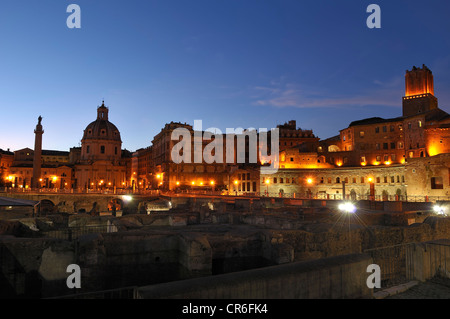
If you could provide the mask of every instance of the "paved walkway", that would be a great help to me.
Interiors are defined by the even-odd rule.
[[[438,278],[434,278],[426,282],[421,282],[411,287],[405,291],[397,294],[386,297],[385,299],[450,299],[450,279]]]

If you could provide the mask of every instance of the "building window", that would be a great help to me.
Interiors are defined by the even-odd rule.
[[[386,163],[389,159],[389,156],[388,155],[384,155],[384,160]]]
[[[431,180],[431,189],[443,189],[443,181],[442,177],[432,177]]]
[[[354,183],[356,183],[356,178],[354,176],[352,179],[352,183],[356,184]]]
[[[329,177],[327,181],[329,185],[330,184],[332,183],[332,179]]]
[[[404,147],[403,142],[398,142],[398,149],[403,149]]]
[[[422,127],[422,121],[418,121],[418,126],[419,128]]]
[[[283,178],[280,178],[280,183],[284,183]]]
[[[340,177],[337,177],[336,179],[336,183],[339,184],[340,182]]]
[[[90,147],[88,144],[86,150],[87,154],[91,153],[90,152]]]
[[[383,132],[387,132],[387,126],[383,126]]]
[[[377,183],[380,183],[381,181],[380,177],[377,177],[376,180]]]
[[[375,133],[379,133],[379,127],[376,127],[375,129]]]
[[[414,154],[414,153],[415,152],[411,151],[408,153],[409,155],[408,154],[409,158],[413,158]]]
[[[361,180],[361,184],[364,184],[364,177],[361,177],[360,182]]]
[[[395,149],[396,143],[395,142],[391,142],[391,146],[390,144],[391,149]]]
[[[412,127],[411,123],[408,123],[408,129],[411,129]]]
[[[294,160],[294,158],[292,157],[290,157],[290,161],[293,162]]]
[[[395,178],[396,177],[392,176],[391,176],[390,180],[391,178],[391,183],[395,183]]]
[[[390,125],[390,132],[393,132],[395,129],[394,125]]]
[[[117,155],[118,151],[117,146],[115,148],[115,155]]]
[[[101,154],[104,154],[105,152],[105,146],[102,145],[100,150]]]
[[[376,150],[379,150],[380,148],[380,144],[378,143],[376,143]]]
[[[403,125],[401,124],[399,124],[398,127],[401,132],[403,129]]]
[[[376,156],[376,161],[380,162],[381,160],[381,156],[379,155]]]
[[[388,177],[386,176],[384,176],[384,183],[388,183]]]
[[[277,183],[277,179],[275,176],[273,179],[273,183],[276,184]]]
[[[360,134],[360,138],[363,138],[364,136],[364,131],[360,131],[359,136]]]
[[[388,148],[388,143],[383,143],[383,149],[387,150]]]

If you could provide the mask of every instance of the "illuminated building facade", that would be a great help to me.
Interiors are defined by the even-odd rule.
[[[74,188],[91,189],[110,189],[125,188],[127,185],[127,172],[130,161],[126,158],[122,158],[122,143],[120,133],[116,126],[109,121],[109,109],[103,104],[97,108],[97,119],[89,124],[84,131],[81,141],[81,151],[79,159],[74,163]]]
[[[449,196],[449,181],[450,163],[437,159],[446,157],[435,157],[436,155],[450,153],[450,115],[439,108],[434,92],[433,73],[424,65],[406,72],[405,79],[405,97],[403,97],[403,115],[396,118],[386,119],[375,117],[352,122],[336,136],[319,142],[316,152],[303,152],[297,147],[280,151],[280,171],[274,176],[260,176],[260,187],[269,185],[269,191],[277,193],[319,194],[323,196],[335,196],[342,193],[342,182],[350,188],[346,195],[362,197],[369,189],[367,180],[371,175],[379,196],[385,198],[396,196],[418,196],[426,194],[425,190],[429,191],[435,196]],[[424,171],[430,171],[430,157],[434,157],[436,176],[424,175]],[[414,187],[420,182],[413,177],[420,175],[422,187]],[[436,182],[444,187],[435,188]],[[416,168],[411,168],[412,162]],[[310,183],[304,182],[310,179]]]
[[[199,136],[204,137],[205,131],[195,131],[190,124],[175,122],[167,123],[157,135],[153,137],[151,145],[131,153],[123,149],[119,129],[109,121],[109,110],[103,103],[97,110],[97,119],[84,129],[80,147],[71,148],[69,152],[42,150],[41,159],[42,175],[37,186],[50,188],[107,189],[126,188],[136,190],[160,189],[165,190],[228,190],[230,194],[287,193],[305,196],[336,197],[345,194],[353,198],[362,198],[367,195],[371,185],[375,185],[375,194],[381,198],[416,196],[431,194],[435,196],[449,196],[450,115],[439,108],[434,92],[433,76],[427,66],[406,71],[402,115],[396,118],[386,119],[374,117],[351,122],[349,126],[339,131],[338,135],[322,140],[316,137],[311,130],[297,128],[295,119],[279,126],[279,171],[274,174],[264,174],[261,169],[266,159],[256,150],[256,162],[249,161],[254,151],[248,137],[253,134],[258,137],[262,134],[252,130],[222,135],[222,140],[212,134],[211,139],[195,139]],[[34,150],[27,148],[13,152],[0,152],[2,182],[9,186],[31,188]],[[172,150],[184,137],[172,141],[172,133],[178,129],[185,130],[190,140],[190,155],[178,151],[178,156],[186,156],[190,160],[177,163],[172,156]],[[217,149],[210,149],[212,141],[221,146],[224,154],[216,153]],[[195,151],[202,153],[200,161],[196,160]],[[230,148],[233,154],[231,160],[226,156]],[[228,138],[234,142],[230,147],[227,143]],[[240,141],[246,141],[242,149]],[[246,158],[242,164],[239,157]]]

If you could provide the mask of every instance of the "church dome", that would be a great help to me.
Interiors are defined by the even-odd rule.
[[[88,125],[84,131],[82,140],[108,140],[117,141],[121,142],[120,132],[115,125],[108,120],[108,109],[103,102],[101,106],[97,108],[97,119]]]

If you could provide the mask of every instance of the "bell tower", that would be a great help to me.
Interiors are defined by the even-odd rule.
[[[403,116],[406,117],[415,115],[429,111],[438,107],[438,103],[437,99],[434,95],[434,81],[432,72],[424,64],[421,69],[414,66],[411,71],[407,70],[405,77],[405,95],[403,98]]]
[[[97,116],[97,120],[108,120],[108,112],[109,112],[108,108],[104,105],[104,101],[103,101],[101,106],[99,107],[98,107],[97,111],[98,115]]]

